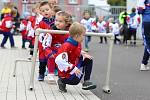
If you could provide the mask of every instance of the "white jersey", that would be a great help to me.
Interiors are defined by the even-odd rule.
[[[83,24],[86,29],[87,32],[91,32],[92,30],[92,26],[93,18],[89,18],[88,20],[84,19],[81,20],[80,23]]]
[[[137,13],[135,16],[129,18],[129,23],[128,23],[130,28],[132,28],[137,29],[140,23],[140,17]]]
[[[111,23],[109,24],[110,32],[111,32],[115,35],[119,34],[119,24],[117,23],[113,23],[115,24]]]
[[[97,22],[98,30],[98,32],[102,33],[106,33],[106,22],[104,21],[100,22]]]

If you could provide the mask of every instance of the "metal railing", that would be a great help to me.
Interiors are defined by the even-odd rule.
[[[40,29],[36,29],[35,33],[36,37],[35,35],[34,51],[33,56],[31,60],[21,59],[15,60],[15,64],[13,74],[14,78],[16,75],[16,71],[17,63],[20,62],[32,62],[31,71],[30,78],[29,89],[32,90],[33,90],[34,86],[34,78],[35,66],[36,62],[39,62],[37,61],[36,60],[37,56],[38,44],[39,35],[40,33],[44,33],[59,34],[64,34],[69,33],[68,31],[52,30]],[[98,33],[90,32],[86,32],[86,35],[89,36],[101,36],[110,38],[109,52],[108,56],[107,69],[105,84],[103,88],[103,91],[107,93],[111,93],[110,86],[109,88],[110,73],[111,66],[112,56],[112,50],[114,42],[114,34],[112,33]]]
[[[41,33],[45,33],[60,34],[64,34],[69,33],[68,31],[52,30],[40,29],[36,29],[35,33],[36,37],[35,36],[34,51],[32,61],[31,73],[30,78],[29,89],[32,90],[33,90],[34,86],[34,78],[35,66],[37,54],[38,42],[40,32]],[[86,35],[89,36],[98,36],[109,37],[110,39],[109,51],[108,60],[107,71],[105,84],[103,88],[103,91],[107,93],[111,93],[110,86],[109,88],[110,73],[111,65],[112,55],[112,51],[114,39],[114,34],[112,33],[106,33],[108,34],[104,33],[99,33],[87,32]]]

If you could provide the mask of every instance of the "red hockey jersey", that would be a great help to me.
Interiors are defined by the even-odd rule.
[[[13,26],[13,18],[11,16],[7,16],[3,18],[0,26],[0,30],[6,32],[10,32]]]
[[[58,50],[58,52],[55,59],[55,63],[57,64],[58,68],[58,73],[59,77],[64,78],[70,78],[70,76],[74,74],[74,73],[78,68],[76,67],[79,62],[79,59],[81,51],[81,44],[80,44],[72,38],[70,36],[64,44],[62,44],[62,45]]]

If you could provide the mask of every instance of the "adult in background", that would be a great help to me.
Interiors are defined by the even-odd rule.
[[[139,0],[138,5],[138,13],[142,15],[142,34],[144,42],[144,46],[145,46],[143,58],[141,64],[140,70],[142,71],[146,71],[149,70],[149,67],[147,66],[150,55],[150,26],[149,28],[150,24],[150,0]]]
[[[150,0],[139,0],[138,5],[138,13],[142,15],[142,34],[144,42],[144,46],[145,46],[143,58],[141,64],[140,70],[142,71],[146,71],[149,70],[149,67],[147,66],[150,55]]]
[[[119,21],[122,26],[121,25],[122,28],[120,30],[120,35],[123,35],[123,44],[127,44],[127,40],[129,39],[128,28],[127,19],[128,21],[128,14],[126,10],[126,8],[124,11],[120,13],[119,17]]]

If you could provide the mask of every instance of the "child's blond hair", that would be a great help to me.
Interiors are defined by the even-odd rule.
[[[60,11],[56,13],[56,15],[61,16],[63,17],[66,24],[66,29],[68,30],[73,21],[72,18],[72,16],[68,13],[64,11]]]
[[[86,30],[86,29],[83,25],[78,22],[74,22],[70,27],[69,30],[70,36],[73,37],[77,35],[79,35],[83,34]]]
[[[48,1],[42,1],[44,2],[40,2],[39,7],[39,8],[43,6],[48,4],[51,9],[53,8]]]

